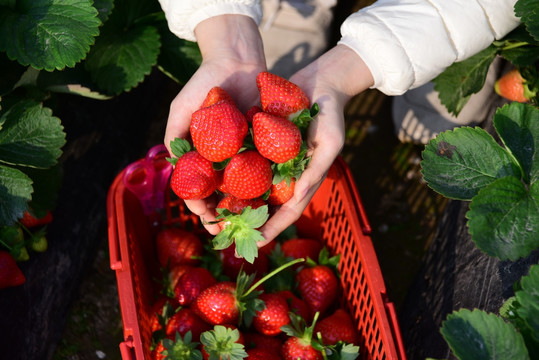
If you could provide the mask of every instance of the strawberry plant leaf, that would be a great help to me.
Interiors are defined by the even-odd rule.
[[[132,9],[123,2],[115,3],[115,8],[111,14],[109,19],[101,29],[101,34],[89,53],[85,62],[86,69],[90,72],[92,79],[102,91],[109,95],[117,95],[138,85],[151,71],[157,60],[161,45],[159,33],[156,28],[150,24],[135,21],[136,17],[140,15],[137,9]]]
[[[442,325],[441,332],[454,354],[461,360],[500,360],[504,359],[521,360],[529,360],[529,356],[522,337],[510,323],[506,323],[501,317],[478,310],[471,311],[466,309],[462,309],[449,315]]]
[[[93,5],[97,10],[98,12],[98,17],[104,24],[108,19],[108,18],[114,7],[114,1],[112,0],[94,0]]]
[[[15,59],[21,64],[25,66],[29,65],[37,69],[44,69],[48,71],[74,66],[85,57],[99,32],[101,22],[97,16],[97,11],[92,5],[92,0],[26,0],[17,2],[11,6],[2,6],[0,10],[0,50],[5,51],[10,59]]]
[[[23,213],[27,208],[27,202],[31,199],[32,191],[32,180],[22,172],[20,170],[5,166],[0,164],[0,225],[11,225],[18,219],[22,217]]]
[[[539,3],[535,0],[518,0],[514,7],[515,11],[515,15],[520,18],[525,25],[529,33],[537,40],[539,40]]]
[[[528,331],[535,342],[539,344],[539,265],[530,266],[529,274],[523,277],[520,282],[521,290],[515,292],[515,296],[518,301],[519,305],[516,310],[517,314],[524,322]],[[520,330],[523,332],[524,328]]]
[[[471,95],[480,91],[484,84],[488,70],[498,51],[496,46],[492,45],[473,56],[463,61],[454,63],[441,74],[433,80],[435,84],[434,88],[438,92],[441,102],[445,105],[449,112],[457,116],[467,102]]]
[[[469,231],[474,242],[480,249],[489,255],[497,257],[504,260],[508,259],[513,260],[526,256],[533,250],[539,247],[539,194],[539,182],[532,183],[529,191],[519,179],[513,176],[509,176],[495,181],[481,190],[472,200],[467,214]]]
[[[493,119],[493,123],[497,132],[506,148],[515,157],[523,171],[523,178],[527,183],[539,180],[539,109],[528,104],[514,102],[498,109]]]
[[[66,142],[65,135],[60,120],[52,115],[52,111],[48,108],[44,108],[41,104],[31,100],[25,100],[19,102],[9,109],[1,114],[0,119],[1,128],[0,129],[0,161],[8,164],[41,168],[47,168],[56,164],[58,159],[62,153],[61,148]]]
[[[470,200],[484,187],[499,178],[511,175],[520,177],[520,171],[508,152],[498,145],[492,136],[480,128],[462,127],[440,133],[437,137],[428,143],[422,153],[421,171],[424,178],[430,188],[446,197],[461,200]]]

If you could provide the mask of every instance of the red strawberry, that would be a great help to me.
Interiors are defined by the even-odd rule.
[[[162,290],[165,295],[170,297],[174,297],[174,289],[178,281],[188,270],[192,268],[192,265],[181,264],[177,264],[177,265],[166,267],[162,269],[163,274],[164,274]]]
[[[260,348],[278,355],[283,342],[280,337],[269,336],[263,335],[257,332],[249,332],[244,334],[246,347],[249,349],[256,348]]]
[[[283,242],[281,245],[281,250],[285,257],[290,257],[295,259],[300,258],[309,258],[313,260],[318,259],[320,252],[324,246],[320,241],[308,238],[293,238]]]
[[[357,329],[350,314],[345,309],[337,309],[334,313],[320,320],[315,326],[315,333],[321,332],[322,340],[325,345],[333,345],[340,341],[350,344],[359,344],[359,339]]]
[[[178,197],[185,200],[192,200],[203,199],[213,194],[222,181],[221,172],[215,170],[212,163],[194,150],[190,150],[191,146],[186,140],[177,138],[171,144],[172,151],[178,158],[173,161],[175,166],[171,177],[170,184],[171,188]]]
[[[310,310],[308,304],[302,299],[296,296],[292,291],[288,290],[282,290],[277,293],[286,300],[291,312],[295,313],[297,315],[306,320],[310,320],[311,318]]]
[[[37,218],[28,211],[25,211],[22,218],[18,220],[20,223],[27,228],[31,228],[46,225],[50,223],[53,219],[52,213],[49,211],[45,212],[47,213],[43,217]]]
[[[240,314],[240,311],[237,305],[236,290],[236,283],[228,281],[222,281],[224,282],[219,282],[203,290],[191,305],[192,309],[197,315],[210,324],[234,324],[238,322]]]
[[[255,145],[260,154],[265,157],[276,163],[284,163],[295,158],[298,154],[300,150],[302,138],[299,128],[292,122],[285,118],[268,114],[263,112],[259,112],[253,116],[253,137]]]
[[[252,123],[253,118],[256,113],[261,112],[262,112],[262,109],[258,106],[253,106],[249,109],[248,109],[245,115],[248,122],[248,123]]]
[[[223,269],[223,273],[233,279],[236,279],[241,270],[248,274],[256,274],[260,276],[268,272],[269,266],[269,258],[263,254],[259,256],[251,263],[244,258],[236,257],[235,245],[234,244],[220,251],[220,258],[222,262]]]
[[[184,307],[179,310],[174,314],[170,318],[167,323],[166,330],[166,336],[174,336],[177,332],[183,336],[189,331],[191,331],[192,337],[195,339],[199,339],[201,334],[206,331],[211,330],[211,326],[199,317],[190,309]]]
[[[208,160],[214,162],[221,162],[231,157],[237,153],[241,147],[248,131],[247,121],[244,115],[239,111],[235,105],[225,101],[222,101],[208,107],[200,109],[193,113],[191,118],[190,131],[194,146],[201,155]]]
[[[18,266],[15,260],[9,252],[5,251],[0,251],[0,289],[17,286],[24,284],[26,279],[24,275]]]
[[[497,94],[509,100],[523,103],[527,102],[536,95],[536,92],[529,88],[529,86],[527,82],[522,76],[518,69],[514,68],[505,74],[499,79],[496,82],[494,87]]]
[[[207,95],[200,108],[203,108],[208,107],[222,101],[225,101],[234,104],[234,102],[232,98],[228,93],[227,91],[220,87],[216,86],[211,89],[210,90]]]
[[[205,332],[201,335],[202,351],[203,359],[207,360],[210,359],[230,359],[242,359],[248,356],[245,349],[243,336],[236,326],[232,325],[216,325],[212,330]]]
[[[235,197],[242,199],[253,199],[261,196],[271,188],[273,175],[270,161],[260,155],[257,151],[251,150],[247,150],[233,156],[224,171],[223,178],[224,184],[228,192]]]
[[[316,314],[312,324],[308,328],[306,325],[304,320],[296,315],[290,314],[291,324],[283,327],[283,331],[289,336],[285,341],[281,349],[281,357],[285,360],[295,360],[299,359],[306,360],[322,360],[323,358],[321,351],[322,349],[313,337],[314,326],[315,326],[317,316]]]
[[[294,194],[295,184],[295,180],[293,177],[288,185],[286,179],[283,179],[280,183],[276,184],[272,184],[269,196],[267,200],[268,204],[276,206],[283,204],[292,198]]]
[[[312,314],[319,312],[322,314],[331,306],[337,297],[338,287],[338,280],[334,272],[329,266],[323,265],[315,265],[315,266],[303,268],[296,276],[297,286],[302,298],[307,302]]]
[[[178,228],[166,228],[158,232],[156,239],[156,249],[158,260],[162,267],[173,267],[180,264],[189,265],[196,265],[200,262],[200,258],[203,254],[204,250],[202,242],[195,234],[186,230]]]
[[[275,293],[263,293],[259,298],[265,302],[265,309],[258,311],[253,319],[253,327],[259,332],[264,335],[275,336],[281,333],[281,327],[290,323],[290,319],[288,314],[289,308],[286,299],[282,296]]]
[[[248,359],[253,360],[280,360],[281,358],[279,355],[267,349],[259,348],[254,348],[247,350]]]
[[[303,90],[293,83],[277,75],[267,72],[262,72],[257,75],[256,81],[260,94],[261,103],[263,111],[270,114],[287,118],[310,107],[310,102]]]
[[[210,271],[205,268],[199,267],[192,267],[182,275],[178,280],[174,288],[174,295],[179,304],[185,306],[190,305],[199,294],[202,291],[208,287],[216,283],[217,281]]]

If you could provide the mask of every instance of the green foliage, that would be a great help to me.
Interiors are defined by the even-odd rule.
[[[465,127],[441,133],[426,146],[422,154],[422,174],[429,187],[446,197],[462,200],[471,200],[470,208],[466,215],[469,229],[472,239],[479,248],[489,255],[504,259],[514,260],[526,256],[539,245],[539,186],[539,110],[531,105],[514,102],[498,109],[493,121],[496,130],[504,146],[500,146],[489,133],[479,128],[474,129]]]
[[[0,137],[0,225],[12,225],[30,205],[36,215],[54,207],[55,195],[59,187],[61,171],[58,163],[66,137],[60,119],[53,116],[54,110],[43,106],[43,102],[58,93],[69,93],[96,99],[105,100],[132,89],[142,82],[153,69],[158,69],[179,83],[184,84],[196,70],[201,60],[197,44],[180,40],[168,30],[166,20],[157,0],[19,0],[0,0]]]

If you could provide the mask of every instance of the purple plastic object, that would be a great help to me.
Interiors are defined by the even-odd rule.
[[[164,193],[171,175],[173,168],[172,164],[165,159],[170,156],[164,144],[160,144],[153,147],[148,151],[145,160],[152,164],[155,172],[154,187],[154,204],[155,208],[160,209],[164,207]]]
[[[143,208],[144,213],[148,215],[164,207],[164,193],[172,171],[174,166],[165,159],[169,156],[168,151],[164,145],[156,145],[149,150],[144,159],[139,160],[127,166],[123,177],[123,181],[125,185],[139,200]]]

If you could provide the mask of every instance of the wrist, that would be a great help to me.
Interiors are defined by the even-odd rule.
[[[194,31],[204,62],[213,60],[220,61],[232,61],[247,64],[264,64],[265,60],[262,41],[258,28],[254,20],[247,16],[230,14],[231,15],[221,15],[209,18],[198,24]]]

